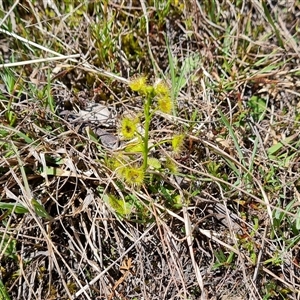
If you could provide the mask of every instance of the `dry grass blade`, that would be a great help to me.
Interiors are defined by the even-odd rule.
[[[0,68],[5,68],[16,67],[24,65],[28,65],[32,64],[37,63],[49,62],[59,60],[66,60],[80,57],[80,55],[79,54],[75,54],[73,55],[63,56],[48,58],[37,59],[28,61],[26,61],[11,63],[2,64],[1,63]]]
[[[196,276],[198,283],[202,293],[201,294],[201,299],[206,299],[203,280],[199,267],[195,260],[194,253],[192,245],[193,245],[192,236],[192,231],[191,224],[187,211],[185,207],[183,207],[183,212],[185,223],[184,221],[185,227],[187,240],[188,246],[190,253],[192,263]]]
[[[134,242],[120,257],[111,264],[104,270],[94,278],[86,285],[79,290],[75,295],[75,297],[77,297],[79,296],[92,285],[95,283],[103,276],[116,264],[120,261],[133,249],[134,249],[139,242],[141,240],[150,232],[154,225],[151,225],[139,238],[139,239]]]

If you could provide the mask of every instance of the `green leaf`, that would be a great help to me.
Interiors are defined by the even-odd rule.
[[[32,144],[34,141],[25,134],[21,132],[17,132],[17,135],[22,138],[24,139],[27,144]]]
[[[1,279],[0,280],[0,299],[3,300],[10,300],[10,298],[6,288],[3,283]]]
[[[17,257],[16,252],[17,254],[16,245],[16,241],[15,239],[11,239],[8,237],[7,236],[3,237],[3,235],[0,235],[0,240],[1,238],[0,244],[2,244],[1,251],[1,253],[4,249],[4,254],[5,256],[13,259],[17,261]],[[3,240],[4,238],[4,242]]]
[[[12,111],[7,111],[5,115],[6,115],[7,120],[10,125],[10,126],[14,126],[17,118],[15,113]]]
[[[38,216],[49,220],[49,219],[53,219],[52,218],[47,212],[45,209],[37,200],[33,199],[31,200],[31,204],[32,204],[34,208],[36,213]]]
[[[176,209],[181,209],[183,204],[182,201],[181,195],[176,195],[174,198],[173,208],[174,207]]]
[[[130,143],[126,146],[125,151],[125,152],[132,153],[139,153],[144,151],[144,148],[142,143]]]
[[[266,110],[266,104],[265,100],[256,96],[252,96],[249,100],[248,102],[248,106],[251,108],[251,112],[250,112],[255,122],[263,119],[263,116]]]
[[[21,204],[17,203],[13,203],[13,202],[10,203],[0,202],[0,209],[6,209],[12,211],[13,211],[18,214],[23,214],[28,212],[28,209]]]
[[[115,196],[106,194],[104,197],[103,196],[105,202],[109,204],[109,205],[116,213],[122,217],[124,217],[130,214],[132,209],[132,206],[127,202],[125,200],[116,198]]]
[[[262,1],[262,4],[266,17],[270,24],[273,28],[277,39],[280,47],[283,48],[284,48],[284,44],[281,38],[280,33],[275,24],[268,9],[266,4],[265,1]]]
[[[153,157],[149,157],[147,162],[148,164],[148,166],[153,167],[155,169],[159,169],[161,168],[161,164],[159,160]]]
[[[267,151],[269,157],[276,154],[282,147],[290,144],[297,138],[298,134],[294,134],[294,135],[288,137],[270,147]]]
[[[97,136],[93,130],[89,127],[88,127],[85,129],[87,133],[89,139],[97,144],[99,143]]]
[[[44,171],[40,174],[43,176],[45,174],[52,176],[64,176],[62,175],[66,173],[66,171],[64,169],[50,166],[46,166],[43,170]]]
[[[236,136],[234,132],[234,130],[224,114],[220,111],[222,110],[218,110],[221,117],[221,119],[224,124],[227,128],[234,143],[236,149],[238,153],[239,158],[242,164],[245,166],[245,160],[243,155],[243,151],[241,150],[240,145]]]
[[[270,147],[267,151],[269,157],[273,155],[280,150],[283,146],[283,144],[279,142]]]
[[[200,55],[196,53],[194,55],[188,56],[185,59],[183,63],[182,67],[180,71],[180,76],[175,79],[177,79],[176,94],[177,95],[183,87],[187,84],[188,80],[187,79],[194,70],[198,68],[201,62]]]
[[[180,195],[174,192],[176,191],[169,189],[168,189],[162,186],[160,189],[160,191],[165,200],[167,205],[170,207],[175,208],[173,209],[178,209],[182,208],[182,199]]]
[[[250,256],[251,262],[252,260],[253,265],[255,265],[257,261],[257,256],[255,252],[251,252]]]

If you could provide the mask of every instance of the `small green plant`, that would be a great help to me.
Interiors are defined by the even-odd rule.
[[[219,251],[215,251],[214,254],[217,260],[213,267],[213,269],[217,269],[221,267],[229,267],[233,261],[235,257],[235,253],[231,251],[229,254],[227,254],[222,250],[217,250]]]
[[[4,71],[1,75],[1,81],[5,86],[9,94],[9,95],[13,95],[16,91],[16,86],[17,88],[18,83],[12,71],[8,69],[4,69]],[[17,118],[15,113],[13,109],[13,103],[14,97],[10,96],[8,100],[4,95],[2,96],[5,101],[1,101],[2,107],[6,101],[7,103],[6,110],[5,114],[6,120],[10,126],[14,126],[16,124]]]
[[[208,173],[209,173],[213,176],[217,178],[220,178],[226,181],[228,178],[227,174],[222,174],[221,170],[222,165],[215,162],[215,161],[211,161],[207,163],[207,167]]]
[[[249,100],[248,102],[248,106],[251,108],[250,113],[253,118],[256,122],[260,121],[264,118],[266,110],[266,101],[263,99],[256,96],[252,96]]]
[[[114,162],[114,166],[117,174],[125,180],[128,184],[139,185],[143,184],[143,180],[149,166],[149,152],[154,145],[149,145],[149,138],[151,121],[155,112],[159,110],[165,113],[170,113],[172,109],[172,102],[169,88],[165,83],[159,82],[153,85],[148,85],[146,76],[140,76],[130,82],[129,86],[134,91],[140,94],[144,98],[143,115],[144,121],[143,128],[139,117],[137,116],[129,117],[127,116],[122,119],[120,133],[125,140],[130,140],[126,148],[130,155],[133,152],[140,152],[142,155],[142,163],[139,163],[135,157],[131,160],[123,154],[117,156]],[[183,138],[180,136],[175,138],[172,142],[174,150],[179,151]],[[153,168],[153,159],[151,159],[150,164]],[[158,165],[156,160],[155,166],[157,167]]]
[[[116,47],[116,43],[118,32],[116,35],[114,34],[116,30],[115,25],[115,17],[111,16],[109,17],[105,15],[105,11],[104,13],[105,17],[97,23],[93,24],[91,27],[92,34],[95,41],[97,52],[97,60],[95,63],[96,65],[100,65],[102,66],[108,64],[111,70],[113,70],[115,66],[115,53],[117,52]]]
[[[109,167],[113,170],[120,182],[121,187],[125,184],[131,187],[139,188],[143,185],[161,196],[160,199],[163,199],[166,206],[176,209],[182,207],[181,198],[175,191],[173,187],[165,187],[162,180],[166,173],[178,174],[178,171],[175,158],[178,157],[184,148],[185,133],[176,134],[159,142],[150,140],[150,128],[154,115],[158,111],[168,114],[172,113],[173,103],[171,97],[171,91],[165,82],[159,81],[151,85],[145,76],[140,76],[128,83],[131,90],[141,95],[143,99],[143,112],[138,115],[127,115],[122,118],[119,131],[120,135],[126,142],[126,146],[116,153],[108,162]],[[110,206],[119,216],[124,217],[134,208],[128,204],[124,194],[124,200],[109,196],[106,201]],[[156,148],[163,144],[168,144],[172,147],[170,153],[154,155]],[[138,216],[141,215],[144,220],[148,218],[143,205],[138,205],[135,198],[134,209]]]
[[[162,186],[160,189],[161,191],[161,193],[166,200],[166,203],[167,207],[175,209],[179,209],[182,208],[182,200],[180,195],[179,195],[173,190],[168,189]]]
[[[198,67],[201,62],[199,54],[194,54],[196,53],[186,56],[182,64],[180,65],[177,58],[173,56],[171,48],[170,42],[166,36],[166,42],[168,53],[168,60],[170,68],[169,71],[169,75],[171,82],[172,86],[171,93],[171,98],[173,102],[172,110],[172,114],[175,115],[177,114],[176,110],[177,106],[176,104],[176,100],[181,90],[188,85],[190,79],[192,81],[198,81],[197,76],[194,75],[194,72]]]
[[[253,227],[250,233],[243,234],[239,239],[239,242],[241,246],[242,247],[248,251],[252,264],[255,265],[257,261],[257,244],[256,244],[254,239],[257,232],[259,228],[259,220],[257,216],[254,216],[252,217],[253,221]]]
[[[131,209],[132,209],[131,205],[123,199],[119,199],[113,195],[107,195],[109,194],[105,195],[104,199],[117,214],[121,217],[125,217],[131,213]]]

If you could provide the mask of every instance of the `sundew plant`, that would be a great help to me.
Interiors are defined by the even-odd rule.
[[[150,145],[149,141],[151,121],[158,110],[166,114],[170,114],[172,110],[173,106],[170,89],[166,83],[162,81],[159,81],[152,85],[148,84],[148,79],[144,76],[140,76],[130,82],[129,85],[132,91],[137,92],[142,98],[144,103],[143,108],[143,124],[140,116],[124,117],[121,121],[120,135],[127,141],[127,148],[128,155],[123,154],[116,156],[113,165],[118,175],[128,184],[136,186],[140,186],[144,181],[145,175],[149,166],[153,166],[158,169],[160,168],[160,163],[154,158],[149,156],[151,148],[155,148],[155,144]],[[173,138],[166,141],[172,144],[173,153],[179,153],[182,147],[184,140],[184,135],[174,135]],[[140,159],[136,159],[136,157],[130,154],[134,152],[139,152],[141,155]],[[129,158],[133,156],[133,160]]]

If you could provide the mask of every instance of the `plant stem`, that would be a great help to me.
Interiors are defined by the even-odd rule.
[[[144,128],[145,131],[143,141],[143,168],[144,172],[146,172],[148,163],[148,155],[149,149],[148,145],[149,141],[149,130],[151,119],[150,109],[152,101],[152,93],[149,93],[147,96],[144,108],[145,123]]]

